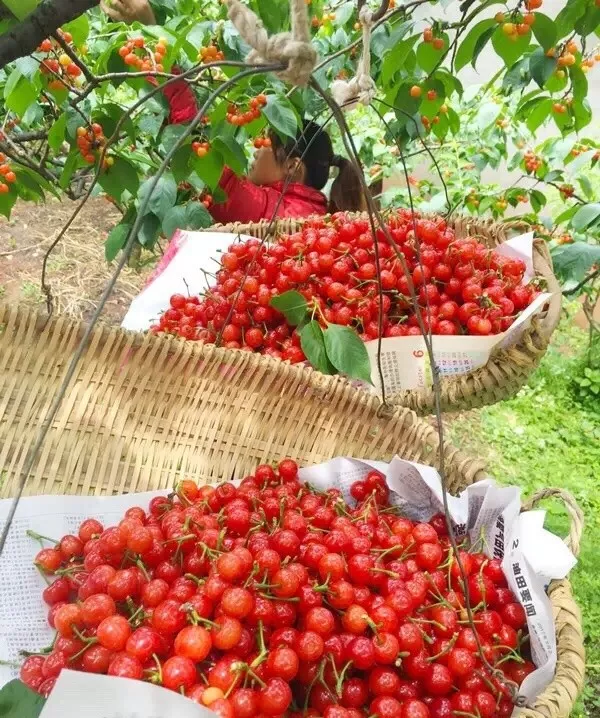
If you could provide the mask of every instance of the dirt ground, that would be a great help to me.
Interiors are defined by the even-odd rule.
[[[87,320],[96,306],[99,298],[114,269],[104,258],[104,242],[108,233],[121,217],[118,211],[102,198],[91,198],[66,234],[54,250],[48,262],[48,278],[54,298],[56,312]],[[0,301],[30,306],[42,305],[45,301],[40,282],[43,257],[47,249],[78,204],[68,200],[49,199],[46,204],[17,203],[9,221],[0,216]],[[119,324],[130,302],[143,285],[151,268],[147,267],[139,271],[128,268],[124,269],[104,312],[103,318],[106,323]]]

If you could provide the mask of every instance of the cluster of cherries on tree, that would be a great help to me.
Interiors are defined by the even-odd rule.
[[[488,335],[506,331],[538,294],[535,284],[523,285],[525,265],[521,260],[507,258],[472,238],[458,238],[443,218],[429,219],[402,209],[387,218],[387,230],[400,249],[411,275],[406,277],[402,264],[381,228],[374,238],[368,220],[343,214],[307,221],[300,232],[279,237],[274,244],[261,244],[257,238],[231,245],[222,257],[216,281],[202,297],[175,295],[151,332],[169,332],[188,339],[222,343],[227,348],[259,351],[294,363],[305,360],[298,332],[272,304],[273,298],[292,289],[304,296],[314,317],[326,327],[329,323],[354,327],[363,341],[422,334],[419,320],[428,332],[441,335]],[[416,291],[418,307],[411,301],[410,282]]]
[[[94,517],[84,521],[77,532],[40,551],[34,562],[44,574],[55,578],[42,593],[57,637],[48,653],[27,657],[20,671],[24,683],[47,696],[63,668],[149,681],[184,694],[224,718],[363,718],[370,715],[379,718],[508,718],[513,708],[509,692],[535,668],[527,657],[526,614],[508,587],[501,564],[462,542],[454,555],[443,515],[434,516],[429,523],[413,523],[391,506],[385,476],[374,470],[351,486],[351,505],[336,488],[321,492],[299,481],[297,463],[286,458],[276,466],[260,465],[238,485],[200,486],[189,480],[182,481],[172,495],[154,497],[147,508],[131,507],[117,525],[106,528]],[[465,606],[466,580],[475,619],[471,626]]]
[[[48,77],[48,88],[52,90],[65,90],[72,86],[79,86],[83,80],[81,69],[71,56],[65,52],[63,47],[53,39],[44,39],[37,50],[45,56],[40,65],[40,72]],[[69,46],[73,41],[71,33],[59,29],[57,32],[60,38]]]
[[[17,176],[13,170],[9,160],[4,153],[0,152],[0,194],[7,194],[10,190],[10,185],[11,185],[17,182]]]
[[[243,110],[237,105],[230,105],[226,116],[226,121],[235,126],[244,126],[259,118],[262,114],[261,110],[267,103],[267,98],[263,93],[249,99],[247,110]]]
[[[153,49],[149,47],[146,41],[143,37],[138,37],[129,40],[119,48],[118,53],[122,57],[125,64],[137,70],[143,71],[164,72],[163,62],[164,57],[167,52],[168,42],[167,38],[159,38]]]
[[[90,164],[95,163],[102,150],[106,143],[106,138],[101,124],[97,123],[93,123],[87,127],[83,126],[78,127],[76,131],[76,143],[80,153],[85,161]],[[104,157],[102,168],[106,170],[114,165],[114,158],[110,156]]]

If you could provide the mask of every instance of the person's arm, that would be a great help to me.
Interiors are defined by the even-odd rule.
[[[124,22],[130,24],[136,21],[146,25],[156,25],[156,19],[152,8],[147,0],[101,0],[100,7],[110,18],[116,22]]]
[[[219,187],[228,195],[225,202],[212,205],[209,210],[214,219],[218,222],[225,224],[235,222],[256,222],[270,216],[269,207],[276,199],[276,191],[271,188],[258,186],[254,184],[245,177],[238,177],[230,168],[225,168],[219,182]]]

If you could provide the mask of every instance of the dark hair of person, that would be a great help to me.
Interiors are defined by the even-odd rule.
[[[305,168],[305,184],[321,191],[329,179],[331,168],[335,167],[338,171],[330,191],[329,212],[352,211],[361,211],[365,209],[365,202],[358,171],[352,162],[345,158],[335,154],[329,134],[319,125],[311,121],[305,121],[295,140],[284,143],[276,133],[272,132],[270,136],[273,150],[278,161],[283,163],[290,157],[300,158]]]

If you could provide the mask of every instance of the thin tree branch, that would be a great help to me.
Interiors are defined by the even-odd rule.
[[[576,293],[588,283],[594,280],[600,276],[600,267],[593,272],[587,276],[573,288],[562,292],[566,296],[571,295]]]

